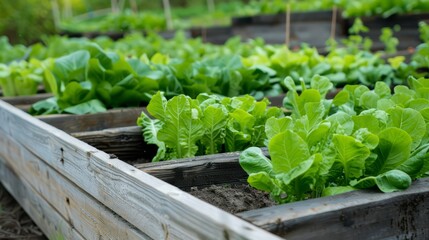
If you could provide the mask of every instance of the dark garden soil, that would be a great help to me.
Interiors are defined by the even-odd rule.
[[[220,185],[212,185],[208,187],[199,188],[197,187],[192,187],[189,193],[198,198],[207,202],[228,212],[232,213],[236,213],[271,206],[276,205],[276,203],[270,199],[268,194],[258,190],[254,189],[246,184],[224,184]]]
[[[37,240],[45,240],[47,239],[42,232],[15,200],[0,183],[0,239],[14,239]]]

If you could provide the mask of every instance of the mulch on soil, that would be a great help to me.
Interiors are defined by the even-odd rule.
[[[236,213],[260,208],[272,206],[277,205],[274,201],[269,198],[269,194],[263,192],[255,189],[246,184],[222,184],[220,185],[212,185],[208,187],[200,188],[196,187],[192,187],[189,193],[198,198],[207,202],[228,212],[232,213]]]
[[[14,239],[37,240],[45,240],[47,239],[42,232],[21,207],[16,201],[7,191],[0,183],[0,239]]]

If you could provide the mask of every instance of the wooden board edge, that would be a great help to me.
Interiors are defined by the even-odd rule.
[[[243,212],[236,215],[267,230],[289,239],[312,239],[316,237],[322,238],[339,239],[355,238],[360,239],[425,239],[429,234],[429,218],[425,217],[429,214],[429,178],[415,180],[409,189],[400,192],[384,193],[373,190],[360,190],[333,196],[313,199]]]
[[[93,131],[105,129],[109,128],[129,126],[136,126],[137,119],[140,115],[145,109],[144,107],[137,107],[133,108],[110,109],[105,112],[81,115],[63,114],[58,114],[35,116],[39,119],[55,127],[68,133],[88,131]]]
[[[278,237],[219,209],[188,194],[179,189],[133,167],[117,159],[111,159],[109,155],[94,148],[49,125],[38,120],[4,102],[0,101],[0,120],[4,123],[0,128],[30,151],[72,182],[78,185],[92,196],[149,236],[156,239],[168,237],[190,239],[198,239],[202,238],[213,239],[227,238],[232,239],[280,239]]]
[[[120,239],[126,237],[126,239],[150,239],[147,235],[134,228],[128,223],[98,201],[94,199],[76,185],[66,179],[60,174],[19,144],[6,136],[0,131],[1,138],[0,139],[0,156],[14,173],[24,180],[41,196],[51,205],[53,209],[67,221],[86,239],[98,239],[102,238],[115,239]]]
[[[60,238],[81,240],[85,239],[61,216],[45,201],[43,197],[37,194],[29,185],[25,180],[23,180],[12,171],[0,158],[0,180],[4,186],[15,199],[38,226],[43,232],[47,236],[51,239]]]

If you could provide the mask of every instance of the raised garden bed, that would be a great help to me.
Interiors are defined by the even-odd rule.
[[[96,38],[102,36],[106,36],[112,39],[113,40],[117,40],[123,38],[127,34],[132,32],[136,32],[137,31],[125,32],[74,32],[64,31],[59,33],[59,35],[70,37],[78,38],[83,37],[91,39]],[[171,39],[175,37],[176,31],[172,30],[157,32],[160,36],[166,39]],[[185,36],[189,37],[190,35],[189,31],[184,31],[185,35]],[[139,31],[144,34],[146,33],[143,31]]]
[[[370,191],[356,191],[340,195],[257,209],[231,214],[190,195],[198,188],[216,189],[226,184],[245,184],[246,174],[238,164],[238,153],[229,153],[156,163],[140,163],[151,157],[144,153],[145,148],[138,127],[134,127],[136,119],[142,109],[113,110],[106,113],[78,116],[54,116],[34,118],[4,101],[0,102],[0,180],[41,228],[48,237],[59,232],[67,239],[96,239],[102,236],[117,239],[164,239],[278,239],[284,237],[291,239],[304,239],[325,238],[334,239],[427,238],[429,234],[428,222],[429,206],[429,179],[418,180],[406,191],[386,194]],[[134,155],[121,152],[121,145]],[[97,147],[91,146],[76,138],[81,139]],[[123,162],[122,158],[127,159],[131,164]]]
[[[314,12],[294,12],[290,14],[290,47],[300,46],[303,43],[307,43],[311,46],[322,48],[326,46],[326,41],[331,37],[331,33],[333,13],[332,11],[318,11]],[[268,43],[273,43],[280,44],[285,43],[285,38],[286,18],[285,14],[278,14],[274,15],[260,15],[248,17],[240,17],[232,19],[233,34],[240,36],[244,39],[250,39],[260,37],[264,39]],[[347,33],[347,27],[346,23],[342,17],[340,12],[337,11],[335,31],[335,38],[340,39],[346,37]]]
[[[223,44],[229,39],[234,36],[233,28],[229,26],[216,26],[212,27],[194,27],[190,29],[189,28],[191,38],[200,38],[205,42],[207,42],[217,44]]]

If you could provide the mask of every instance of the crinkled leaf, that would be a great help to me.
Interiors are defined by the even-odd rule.
[[[359,129],[353,133],[353,137],[354,137],[361,142],[371,150],[375,149],[377,146],[379,142],[379,139],[377,135],[372,133],[366,128],[361,128]]]
[[[376,108],[377,106],[378,101],[380,98],[375,92],[369,91],[362,94],[359,101],[359,105],[365,109],[367,109]]]
[[[66,83],[71,80],[84,81],[86,72],[85,71],[87,65],[90,58],[90,53],[84,50],[80,50],[70,54],[56,59],[54,67],[53,72],[56,78]]]
[[[224,143],[225,139],[225,129],[227,121],[228,113],[226,109],[213,106],[208,106],[204,111],[202,121],[204,129],[204,134],[202,135],[201,142],[206,148],[206,154],[213,154],[219,152],[220,145]]]
[[[320,123],[317,127],[312,129],[307,136],[306,140],[309,148],[310,148],[316,145],[328,137],[328,133],[331,129],[331,123],[329,122],[322,122],[324,123]]]
[[[143,112],[142,112],[140,117],[139,117],[137,121],[137,125],[142,127],[142,131],[144,139],[148,144],[154,144],[158,147],[157,154],[153,157],[152,161],[155,162],[163,160],[165,160],[165,156],[166,150],[165,143],[159,140],[158,139],[157,135],[162,126],[162,122],[160,120],[156,119],[152,119]]]
[[[391,90],[389,86],[386,83],[379,81],[375,83],[374,92],[378,95],[380,99],[383,98],[389,98],[391,95]]]
[[[407,160],[400,165],[397,169],[402,171],[408,174],[411,178],[415,178],[425,172],[425,170],[421,171],[423,170],[425,165],[429,165],[429,158],[428,154],[429,150],[429,144],[424,144],[426,145],[421,146],[415,150]]]
[[[376,160],[366,167],[367,174],[373,175],[374,176],[388,171],[394,169],[399,166],[409,158],[411,149],[412,140],[408,133],[398,128],[388,128],[384,130],[379,133],[379,143],[377,147],[374,151],[378,156]]]
[[[337,125],[337,132],[339,133],[343,133],[347,135],[348,135],[352,134],[354,126],[354,123],[352,118],[351,115],[348,114],[343,112],[338,112],[334,114],[326,118],[326,119],[334,125]]]
[[[158,91],[155,95],[153,95],[147,107],[148,112],[153,116],[158,119],[164,119],[166,112],[167,101],[166,99],[161,92]]]
[[[292,123],[292,118],[288,117],[279,118],[273,117],[268,118],[265,125],[265,129],[266,135],[268,140],[275,136],[277,134],[285,131],[291,127]]]
[[[309,150],[306,142],[297,134],[289,130],[288,130],[274,136],[269,143],[268,147],[271,157],[274,172],[278,173],[285,172],[289,171],[298,165],[302,162],[308,159],[310,156]]]
[[[332,83],[327,77],[318,75],[314,75],[316,76],[313,76],[310,82],[311,88],[314,89],[318,90],[322,97],[323,97],[333,88],[333,84]]]
[[[281,175],[281,178],[284,184],[287,185],[288,185],[294,180],[300,176],[304,174],[309,170],[312,165],[314,161],[314,156],[313,156],[309,158],[309,159],[299,163],[298,165],[294,167],[289,171]]]
[[[322,102],[312,102],[305,104],[305,106],[304,107],[306,115],[308,119],[309,129],[311,129],[315,126],[319,124],[322,120],[325,114],[325,108]]]
[[[365,161],[370,154],[370,149],[361,142],[354,138],[349,136],[341,135],[336,134],[332,139],[336,153],[336,157],[337,161],[341,162],[344,168],[344,172],[347,179],[359,178],[363,173],[365,166]]]
[[[369,131],[376,134],[380,131],[380,125],[378,120],[375,116],[371,115],[360,115],[358,116],[352,116],[352,117],[354,124],[354,131],[364,128],[368,129],[368,131]]]
[[[203,133],[202,129],[203,125],[200,119],[195,114],[195,109],[191,105],[191,100],[183,95],[179,95],[167,102],[166,109],[166,120],[162,127],[158,133],[158,140],[165,142],[167,148],[171,148],[173,150],[172,154],[172,158],[181,158],[194,156],[198,149],[196,143],[202,135]]]
[[[412,140],[412,144],[411,149],[415,149],[418,145],[419,146],[422,139],[426,132],[426,126],[425,121],[421,114],[417,111],[413,109],[407,108],[394,108],[387,112],[390,114],[390,120],[388,123],[388,127],[396,127],[401,129],[407,132],[411,136]]]
[[[98,113],[107,111],[106,110],[106,108],[102,102],[97,99],[93,99],[83,103],[69,107],[64,109],[64,112],[68,113],[81,115],[82,114]]]

